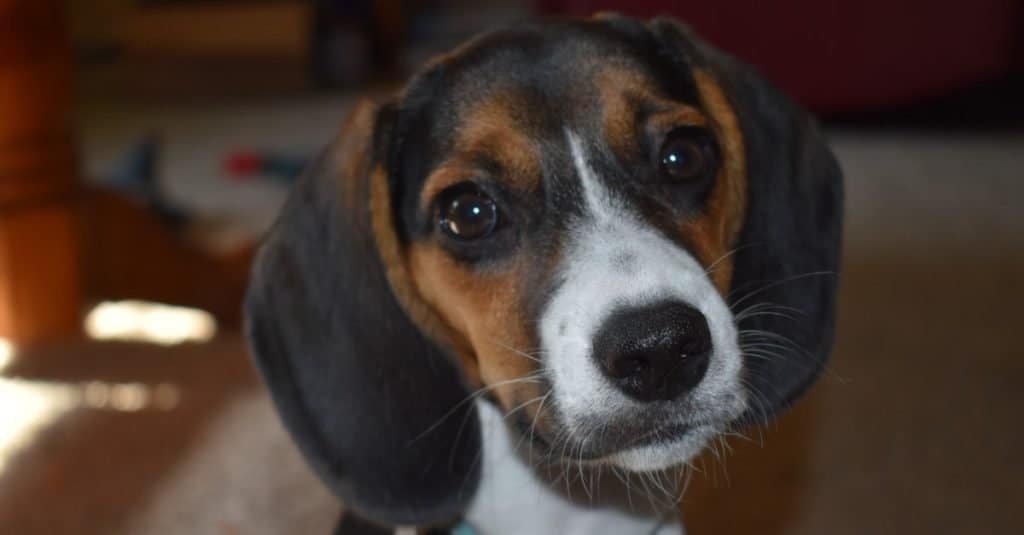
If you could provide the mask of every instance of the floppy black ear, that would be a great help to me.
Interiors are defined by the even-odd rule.
[[[789,406],[811,385],[826,363],[833,342],[842,224],[842,173],[814,118],[749,66],[693,37],[686,28],[672,19],[654,19],[649,25],[657,38],[691,68],[706,70],[720,84],[734,109],[742,131],[748,178],[748,204],[734,259],[734,270],[729,301],[740,320],[741,337],[771,349],[746,356],[745,365],[755,408],[748,417],[752,420],[767,418]]]
[[[468,394],[453,360],[424,335],[407,313],[409,296],[397,291],[391,282],[401,267],[381,249],[395,248],[389,203],[371,203],[371,197],[387,192],[386,172],[376,157],[386,151],[389,108],[380,109],[368,103],[357,106],[335,146],[327,150],[296,184],[277,221],[259,250],[245,304],[251,349],[285,425],[316,472],[350,509],[382,525],[428,525],[456,519],[474,492],[478,476],[476,458],[480,445],[478,423],[472,403],[462,403]]]

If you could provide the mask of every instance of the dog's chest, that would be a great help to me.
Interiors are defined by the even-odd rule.
[[[617,507],[593,506],[585,494],[569,498],[527,466],[516,452],[500,412],[487,401],[478,401],[477,405],[483,438],[482,468],[480,484],[464,519],[481,535],[495,535],[529,533],[539,535],[589,535],[605,533],[626,535],[634,534],[683,535],[682,526],[677,522],[663,522],[651,516],[635,514]]]

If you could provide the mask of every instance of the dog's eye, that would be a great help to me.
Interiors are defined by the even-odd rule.
[[[498,208],[492,199],[473,185],[461,185],[450,188],[442,193],[440,210],[440,225],[443,232],[457,239],[464,240],[476,240],[484,238],[491,234],[497,226],[498,220]]]
[[[665,179],[676,182],[685,181],[690,181],[705,177],[712,171],[715,163],[713,139],[703,130],[699,128],[678,128],[670,134],[660,149],[659,156],[660,172]]]

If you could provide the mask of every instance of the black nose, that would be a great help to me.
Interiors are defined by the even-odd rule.
[[[594,355],[603,372],[627,395],[644,402],[674,399],[697,385],[707,370],[712,345],[709,329],[705,318],[698,310],[682,302],[667,301],[644,307],[621,309],[613,313],[603,324],[594,340]]]

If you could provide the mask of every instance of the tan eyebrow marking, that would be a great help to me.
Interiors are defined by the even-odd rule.
[[[652,111],[646,118],[647,126],[661,132],[665,132],[675,126],[705,126],[709,122],[706,116],[697,108],[670,100],[664,97],[651,82],[635,71],[628,69],[615,67],[603,69],[598,75],[598,85],[601,93],[602,119],[605,137],[614,152],[621,155],[635,153],[639,147],[638,136],[643,134],[638,131],[638,109],[641,104]]]
[[[500,169],[500,176],[490,178],[501,180],[513,189],[521,191],[534,191],[540,187],[541,167],[537,145],[521,128],[516,118],[526,115],[526,101],[511,90],[497,94],[477,104],[465,113],[456,132],[452,153],[426,180],[420,196],[420,206],[426,209],[434,197],[446,188],[489,172],[484,169],[484,164],[496,164]]]
[[[456,160],[449,160],[436,169],[428,178],[421,192],[419,200],[421,209],[425,211],[429,210],[432,201],[444,190],[454,185],[471,179],[479,175],[483,172],[475,167]]]

